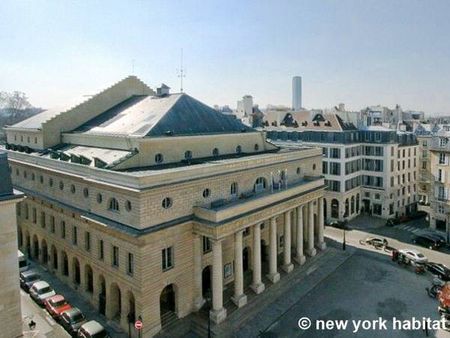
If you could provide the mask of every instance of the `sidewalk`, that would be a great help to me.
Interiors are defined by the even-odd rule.
[[[214,337],[259,337],[284,314],[302,298],[314,289],[316,285],[325,279],[354,254],[355,249],[350,247],[345,252],[341,250],[341,244],[332,240],[326,240],[328,248],[323,252],[319,251],[315,257],[307,259],[304,265],[300,267],[296,264],[294,270],[288,274],[279,269],[281,277],[278,283],[272,284],[267,279],[263,278],[266,288],[262,294],[256,295],[248,288],[244,289],[249,302],[241,309],[234,308],[230,309],[230,301],[224,299],[224,305],[227,309],[228,315],[225,321],[218,325],[212,325],[211,330]],[[173,338],[177,337],[190,338],[207,337],[207,312],[197,312],[179,320],[176,326],[160,332],[157,336],[161,338]],[[190,329],[193,322],[203,321],[203,334],[199,336]]]
[[[72,289],[64,283],[60,281],[57,277],[49,272],[41,266],[29,260],[30,268],[38,271],[41,276],[41,279],[46,281],[55,289],[56,293],[64,296],[72,306],[78,307],[81,310],[88,320],[95,320],[105,327],[111,336],[113,338],[124,338],[128,337],[128,333],[123,332],[118,326],[118,324],[112,323],[104,316],[98,313],[97,309],[96,309],[76,291]]]

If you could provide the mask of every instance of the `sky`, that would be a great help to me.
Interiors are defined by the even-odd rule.
[[[180,67],[180,55],[183,48],[186,77],[184,81],[185,92],[208,104],[236,106],[236,100],[249,93],[262,108],[271,103],[291,106],[291,82],[294,75],[301,75],[303,80],[303,106],[307,108],[327,108],[343,102],[348,109],[359,110],[369,105],[401,105],[403,109],[422,110],[428,113],[450,114],[450,0],[384,0],[234,1],[190,1],[171,1],[28,0],[0,0],[0,91],[20,90],[26,93],[33,105],[44,108],[70,106],[134,73],[153,88],[165,82],[175,92],[181,91],[177,71]]]

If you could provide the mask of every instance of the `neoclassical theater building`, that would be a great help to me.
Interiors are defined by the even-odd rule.
[[[325,248],[324,240],[322,150],[314,147],[282,149],[267,141],[264,132],[253,130],[232,117],[224,115],[184,93],[172,94],[165,84],[155,92],[135,76],[130,76],[74,107],[66,110],[48,110],[6,129],[7,141],[13,184],[28,196],[17,207],[19,247],[90,301],[102,313],[126,330],[130,321],[142,317],[144,337],[154,336],[171,320],[183,317],[202,308],[206,298],[211,299],[211,317],[217,324],[227,319],[226,306],[242,307],[246,305],[248,292],[264,295],[265,285],[279,281],[281,270],[283,275],[302,265],[306,258]]]

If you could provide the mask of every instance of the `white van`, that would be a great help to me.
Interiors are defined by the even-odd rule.
[[[22,272],[28,270],[28,263],[26,258],[24,254],[19,250],[18,251],[18,257],[19,271]]]

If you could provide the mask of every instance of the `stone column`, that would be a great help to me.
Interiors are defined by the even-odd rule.
[[[313,201],[310,201],[308,205],[309,220],[308,221],[308,245],[307,254],[311,257],[315,256],[316,255],[316,251],[314,247],[314,208]]]
[[[303,235],[303,206],[299,206],[298,208],[297,206],[297,220],[296,241],[296,255],[294,259],[299,265],[303,265],[305,263],[306,259],[303,253],[303,240],[304,242]]]
[[[222,252],[222,242],[218,240],[212,242],[212,247],[213,265],[212,270],[213,274],[212,279],[212,309],[210,312],[211,320],[217,324],[222,322],[226,317],[227,312],[223,305],[223,275]]]
[[[258,294],[264,291],[265,287],[261,280],[261,224],[256,224],[253,228],[253,283],[251,286],[252,290],[257,294]]]
[[[231,300],[239,307],[244,306],[247,302],[247,297],[243,291],[244,282],[243,269],[243,232],[242,230],[235,233],[234,237],[235,237],[234,249],[235,249],[234,259],[235,263],[234,282],[234,295]]]
[[[277,247],[277,221],[276,217],[272,217],[270,223],[270,234],[269,232],[270,238],[270,252],[269,271],[269,275],[267,275],[268,279],[273,283],[275,283],[279,281],[280,277],[280,275],[277,270],[277,256],[278,252]]]
[[[194,265],[193,269],[194,277],[194,309],[197,311],[204,305],[205,301],[202,294],[202,263],[201,265],[202,259],[202,236],[196,235],[194,239],[193,247],[194,251]]]
[[[291,262],[291,210],[288,211],[284,213],[284,264],[282,268],[285,272],[290,273],[293,269],[293,265]]]
[[[326,248],[326,244],[324,240],[324,200],[321,196],[318,200],[318,242],[317,247],[321,250],[325,250]]]

